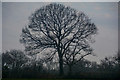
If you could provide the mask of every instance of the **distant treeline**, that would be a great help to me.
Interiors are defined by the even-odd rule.
[[[11,50],[9,51],[4,52],[6,53],[2,53],[2,78],[78,78],[99,79],[118,79],[120,74],[120,67],[119,69],[120,63],[120,58],[119,53],[116,55],[112,57],[107,57],[100,61],[100,64],[95,63],[97,62],[92,62],[85,59],[83,59],[77,63],[77,64],[72,67],[72,71],[70,74],[69,70],[68,65],[65,65],[64,68],[64,74],[63,76],[59,76],[58,63],[50,61],[46,62],[40,59],[36,59],[36,57],[30,57],[26,55],[25,54],[25,53],[19,50]]]

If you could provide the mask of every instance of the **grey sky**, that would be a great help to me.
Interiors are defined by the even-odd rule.
[[[1,54],[2,46],[2,3],[0,1],[0,52]]]
[[[78,3],[61,3],[63,4],[71,7],[76,9],[76,10],[84,12],[87,15],[92,19],[92,22],[94,22],[98,28],[99,29],[98,34],[94,37],[96,41],[92,46],[94,48],[94,52],[97,56],[98,57],[93,57],[91,56],[86,58],[88,58],[92,60],[97,60],[102,59],[106,56],[111,56],[117,52],[118,48],[118,9],[117,2],[112,3],[108,2],[104,3],[100,3],[96,2],[92,3],[82,3],[76,2]],[[35,10],[40,8],[42,6],[47,4],[49,3],[30,3],[26,2],[20,3],[15,3],[3,2],[2,5],[2,18],[3,24],[2,32],[3,30],[2,36],[3,42],[3,51],[9,50],[12,49],[17,49],[24,50],[24,46],[19,43],[20,36],[23,27],[28,24],[28,18]]]
[[[2,48],[2,3],[0,1],[0,53],[1,55],[2,50],[1,52]],[[2,77],[2,56],[0,55],[0,80]]]
[[[56,2],[61,2],[61,0],[1,0],[4,2],[10,2],[8,1],[15,2],[55,2],[58,1]],[[62,2],[118,2],[120,0],[62,0]]]

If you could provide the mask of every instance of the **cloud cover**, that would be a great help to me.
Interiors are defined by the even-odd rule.
[[[118,13],[117,2],[115,2],[109,3],[111,2],[103,3],[105,2],[101,3],[96,2],[92,3],[86,2],[88,3],[79,2],[75,2],[69,3],[71,2],[65,3],[60,2],[60,3],[71,7],[79,11],[81,11],[83,12],[91,18],[92,22],[94,22],[98,28],[98,34],[94,37],[96,41],[92,46],[94,49],[94,53],[99,57],[86,57],[89,58],[91,60],[97,60],[104,58],[105,56],[109,56],[113,55],[117,52],[118,48]],[[2,36],[3,40],[3,51],[9,50],[12,49],[19,49],[24,50],[24,46],[19,43],[20,36],[23,27],[28,24],[28,18],[34,11],[38,9],[42,6],[49,4],[50,3],[30,3],[26,2],[18,3],[17,2],[11,3],[7,2],[3,2],[2,9],[3,9],[2,13],[3,13],[2,17],[3,25],[3,30],[2,28],[3,34]]]

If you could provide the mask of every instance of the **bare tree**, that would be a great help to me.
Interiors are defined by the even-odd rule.
[[[72,73],[72,69],[73,65],[75,65],[83,59],[84,59],[84,57],[88,56],[86,55],[91,55],[94,53],[92,51],[94,50],[88,45],[90,44],[83,42],[85,41],[81,41],[79,42],[73,43],[73,45],[70,45],[68,49],[67,51],[66,49],[66,52],[64,56],[63,55],[63,60],[65,65],[68,65],[69,69],[69,70],[68,74],[71,75]]]
[[[120,52],[119,48],[116,56],[115,54],[114,58],[113,56],[114,62],[118,64],[118,71],[120,75]]]
[[[15,69],[13,68],[18,68],[22,67],[22,65],[28,61],[28,57],[24,54],[25,53],[19,50],[11,50],[9,51],[4,52],[6,53],[2,53],[2,62],[4,63],[2,63],[4,67],[5,65],[8,66],[10,68]]]
[[[49,53],[52,55],[49,57],[53,57],[56,53],[58,55],[59,61],[59,69],[60,75],[62,75],[64,74],[63,69],[63,57],[66,53],[70,45],[76,44],[80,46],[81,47],[80,43],[83,42],[87,42],[89,37],[94,34],[96,34],[97,29],[93,22],[92,24],[90,20],[83,12],[76,11],[75,9],[65,6],[61,4],[60,4],[53,3],[46,6],[44,6],[34,12],[35,13],[31,15],[29,19],[30,19],[30,23],[25,28],[24,27],[22,31],[21,40],[20,38],[21,43],[25,44],[25,47],[26,51],[40,50],[40,51],[45,49],[47,52],[47,49],[51,49],[50,48],[54,50],[53,53]]]
[[[118,60],[118,62],[120,68],[120,51],[119,49],[116,57],[117,62]]]

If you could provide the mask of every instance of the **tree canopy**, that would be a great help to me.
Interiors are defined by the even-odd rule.
[[[73,54],[79,53],[83,57],[86,55],[91,54],[91,52],[92,48],[90,47],[89,42],[91,38],[91,36],[97,33],[97,28],[94,23],[93,24],[87,15],[86,15],[82,12],[76,10],[70,7],[62,5],[63,4],[60,4],[52,3],[42,7],[34,12],[29,18],[29,23],[26,27],[22,29],[22,32],[20,42],[24,44],[25,46],[25,50],[31,52],[31,51],[34,53],[39,53],[43,51],[44,50],[48,51],[52,49],[52,53],[51,51],[49,58],[53,57],[56,53],[58,55],[59,61],[60,74],[61,76],[64,72],[63,71],[63,65],[65,58],[63,61],[64,55],[65,57],[69,50],[70,52],[70,55]],[[81,53],[85,53],[84,55]],[[72,50],[73,53],[71,53]]]

